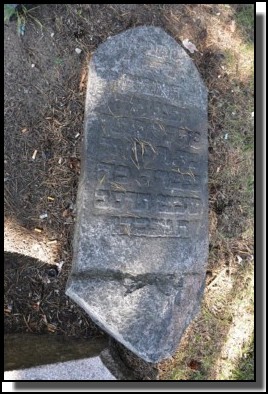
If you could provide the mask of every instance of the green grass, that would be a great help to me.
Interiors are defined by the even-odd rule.
[[[241,152],[249,151],[253,151],[254,147],[254,119],[252,116],[252,111],[254,113],[253,100],[248,100],[243,108],[237,102],[232,104],[227,105],[226,110],[225,129],[228,136],[227,142],[228,140],[234,149],[242,150]]]
[[[234,380],[254,380],[254,349],[253,334],[250,343],[245,346],[242,351],[242,355],[236,367],[232,372],[231,377]]]
[[[218,88],[221,93],[221,100],[225,104],[215,109],[219,119],[223,119],[221,132],[216,134],[212,144],[214,151],[214,160],[210,165],[210,176],[209,183],[212,191],[210,198],[212,212],[214,205],[222,204],[222,214],[216,214],[216,227],[211,233],[210,242],[213,246],[209,258],[209,264],[219,280],[216,286],[206,290],[200,314],[187,331],[177,354],[174,368],[169,378],[175,380],[250,380],[254,379],[253,328],[254,305],[253,266],[249,261],[253,243],[253,223],[254,167],[253,163],[254,139],[254,118],[251,114],[254,110],[254,83],[253,66],[254,50],[253,45],[249,41],[241,39],[241,29],[225,52],[224,70],[228,76],[228,84],[218,81]],[[243,10],[237,15],[248,29],[254,19],[249,17],[249,10]],[[190,366],[191,360],[197,360],[201,365],[200,370],[192,370]],[[231,275],[222,275],[227,265]],[[243,257],[241,265],[237,261],[237,256]]]
[[[14,5],[8,4],[4,4],[4,22],[8,22],[12,16],[16,16],[17,15],[17,11],[16,10],[13,6]]]
[[[184,341],[182,341],[180,348],[176,355],[175,364],[170,374],[169,378],[173,380],[252,380],[254,376],[253,325],[252,317],[254,312],[253,264],[248,263],[235,271],[231,278],[225,277],[216,287],[205,294],[203,305],[199,315],[187,330]],[[191,364],[192,360],[196,360],[201,366],[196,370],[191,368]]]
[[[240,10],[235,15],[237,23],[247,36],[248,38],[252,36],[252,32],[254,29],[254,5],[252,4],[249,4],[242,6]]]
[[[238,276],[241,282],[238,288],[238,295],[235,304],[234,318],[235,326],[231,328],[231,334],[237,339],[229,344],[232,344],[231,355],[224,361],[220,376],[224,380],[254,380],[254,329],[253,322],[251,317],[254,313],[254,286],[253,281],[254,275],[253,268],[253,264],[248,264],[244,267],[241,267],[238,272]],[[236,336],[232,331],[232,330],[236,332]]]
[[[4,4],[4,21],[5,23],[9,22],[12,17],[16,18],[17,20],[17,31],[18,35],[24,35],[26,26],[26,23],[30,21],[28,20],[33,20],[42,30],[43,26],[39,20],[32,15],[32,11],[38,7],[35,7],[28,10],[25,6],[22,5],[21,9],[14,8],[12,5],[8,4]]]
[[[62,65],[64,62],[65,61],[61,58],[57,57],[57,59],[56,57],[54,61],[56,65]]]

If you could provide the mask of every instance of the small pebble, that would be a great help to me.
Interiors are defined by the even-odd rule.
[[[69,209],[72,210],[76,209],[75,208],[75,205],[71,202],[69,205]]]
[[[48,214],[46,213],[44,213],[39,216],[40,219],[44,219],[48,217]]]
[[[238,255],[236,256],[239,264],[241,264],[241,263],[243,259]]]
[[[79,48],[75,48],[75,51],[77,54],[81,54],[82,50]]]
[[[62,268],[63,264],[64,266],[64,261],[60,261],[59,263],[56,263],[57,269],[59,274],[61,272]]]

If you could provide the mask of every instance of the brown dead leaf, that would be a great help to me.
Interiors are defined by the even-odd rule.
[[[35,302],[37,303],[32,304],[32,308],[36,311],[39,311],[40,307],[40,302]]]
[[[69,164],[70,168],[76,172],[78,174],[80,174],[80,159],[79,159],[76,157],[70,157]]]
[[[85,80],[87,75],[87,70],[86,68],[82,70],[80,81],[79,86],[79,90],[80,92],[84,90],[86,82]]]
[[[57,329],[57,328],[54,324],[48,323],[47,325],[47,329],[49,332],[53,332],[54,333]]]
[[[196,360],[192,360],[188,363],[188,367],[192,369],[192,370],[196,370],[196,371],[201,369],[201,362],[200,362]]]
[[[62,217],[66,218],[67,217],[70,215],[69,209],[68,208],[64,210],[62,214]]]

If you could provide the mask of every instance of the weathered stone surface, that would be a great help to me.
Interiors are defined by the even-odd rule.
[[[37,380],[52,381],[56,380],[61,381],[70,380],[74,381],[83,380],[83,381],[98,380],[102,381],[109,380],[116,380],[115,376],[111,373],[103,363],[100,357],[93,357],[84,359],[45,365],[31,368],[8,371],[4,372],[4,380],[14,381],[19,380]]]
[[[161,29],[152,27],[138,27],[111,38],[99,46],[90,63],[85,118],[84,153],[77,202],[78,215],[74,241],[74,255],[72,271],[65,292],[82,307],[99,326],[136,354],[148,362],[157,362],[173,354],[185,329],[197,311],[203,292],[208,246],[207,189],[207,91],[193,62],[179,45]]]

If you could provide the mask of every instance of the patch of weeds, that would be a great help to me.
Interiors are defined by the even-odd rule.
[[[247,188],[247,192],[249,193],[253,193],[254,189],[254,175],[252,174],[251,173],[247,179],[247,185],[246,183]]]
[[[255,379],[254,368],[254,353],[253,344],[252,347],[248,351],[243,353],[237,364],[237,366],[231,373],[229,380],[244,381],[252,381]]]
[[[168,377],[173,380],[239,380],[251,380],[254,373],[253,352],[252,322],[253,310],[253,288],[252,284],[253,266],[248,264],[236,268],[233,263],[233,273],[229,277],[227,273],[224,277],[221,272],[217,272],[213,281],[214,285],[207,286],[207,289],[205,293],[204,302],[198,317],[187,330],[178,352],[175,357],[171,374]],[[244,345],[250,343],[249,347]]]
[[[170,378],[172,380],[185,380],[185,373],[184,371],[180,371],[174,370],[171,375]]]
[[[246,345],[242,351],[242,355],[240,359],[237,364],[236,368],[232,371],[231,378],[234,380],[254,380],[254,354],[253,335],[250,343]]]
[[[215,334],[220,332],[221,324],[215,316],[210,313],[207,308],[203,307],[199,317],[187,331],[185,337],[181,344],[178,352],[176,355],[172,371],[168,378],[172,380],[207,380],[209,377],[209,371],[214,362],[215,354],[217,350],[215,347],[213,337]]]
[[[221,360],[218,371],[217,376],[220,380],[252,380],[254,375],[253,335],[254,329],[254,321],[253,317],[254,311],[254,277],[253,264],[245,260],[237,267],[236,271],[233,275],[235,279],[233,289],[229,299],[230,305],[230,311],[232,311],[233,318],[232,323],[229,327],[221,354]],[[239,248],[243,248],[242,243]]]
[[[42,30],[43,26],[40,21],[31,14],[32,12],[36,7],[29,9],[25,6],[20,4],[4,4],[4,22],[6,23],[14,19],[18,20],[17,21],[17,32],[19,36],[23,36],[25,34],[26,24],[29,19],[32,19]]]
[[[242,5],[236,14],[236,19],[237,23],[240,27],[246,34],[249,39],[253,41],[253,32],[252,32],[254,28],[254,5],[252,4],[244,4],[246,5]]]
[[[234,149],[238,149],[242,152],[249,151],[253,151],[254,147],[254,99],[253,95],[254,91],[254,65],[253,61],[254,49],[251,44],[241,45],[238,53],[226,51],[225,56],[227,70],[229,74],[235,76],[232,80],[232,88],[228,95],[225,107],[224,128],[229,137],[228,139]]]
[[[54,61],[56,65],[62,65],[63,63],[63,59],[58,57],[56,57]]]
[[[254,147],[254,135],[253,131],[254,127],[252,116],[251,114],[253,109],[250,102],[247,111],[242,111],[238,104],[229,105],[226,109],[225,129],[228,133],[229,138],[228,139],[234,148],[239,149],[244,152],[247,151],[253,151]]]
[[[11,20],[16,19],[17,21],[17,31],[18,35],[24,35],[25,31],[25,24],[26,20],[25,18],[23,9],[17,4],[4,4],[4,21],[5,23],[10,21]]]
[[[217,376],[221,380],[248,381],[253,381],[255,373],[254,372],[254,355],[253,338],[249,345],[244,346],[240,351],[241,356],[236,360],[223,360],[221,365],[222,369],[221,373]]]
[[[189,376],[189,380],[205,380],[206,378],[202,372],[200,371],[193,371],[191,375]]]
[[[230,79],[234,79],[232,81],[232,85],[236,85],[236,79],[245,84],[249,84],[253,91],[254,85],[253,86],[254,78],[254,47],[252,43],[247,43],[245,44],[240,44],[239,47],[234,50],[226,49],[224,53],[224,62],[226,69],[228,75]]]
[[[17,9],[15,4],[4,4],[4,22],[8,22],[9,20],[17,15]]]
[[[224,57],[225,63],[230,69],[234,69],[236,66],[237,62],[237,58],[234,51],[230,49],[226,49],[224,53]]]

